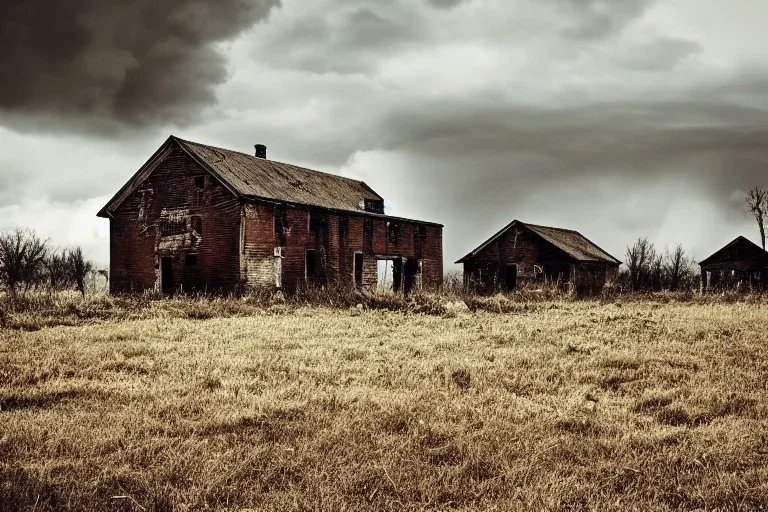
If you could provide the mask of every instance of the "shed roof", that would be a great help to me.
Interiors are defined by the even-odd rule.
[[[362,181],[266,159],[227,149],[215,147],[185,140],[171,135],[132,178],[122,187],[100,212],[98,216],[107,216],[123,202],[174,148],[178,147],[215,176],[234,194],[239,197],[263,199],[302,205],[315,206],[328,209],[365,213],[365,200],[383,201],[382,197]]]
[[[700,262],[700,266],[705,266],[719,264],[732,264],[745,263],[754,267],[768,267],[768,253],[759,246],[743,236],[738,237],[720,249],[704,260]]]
[[[461,263],[475,256],[514,226],[519,226],[528,230],[564,252],[573,259],[580,262],[605,262],[613,264],[622,264],[619,260],[612,256],[578,232],[573,230],[524,223],[518,220],[514,220],[474,250],[455,263]]]

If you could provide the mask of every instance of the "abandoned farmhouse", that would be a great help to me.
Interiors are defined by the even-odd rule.
[[[601,249],[578,232],[570,230],[529,224],[514,220],[471,252],[456,262],[464,265],[464,285],[481,293],[512,290],[524,284],[539,282],[553,284],[580,294],[598,293],[608,283],[616,279],[621,262]]]
[[[97,214],[110,220],[110,292],[155,290],[167,293],[193,291],[227,292],[257,288],[281,288],[292,290],[307,284],[376,287],[381,262],[390,262],[392,290],[406,293],[416,288],[434,289],[442,284],[442,225],[384,215],[384,199],[361,181],[268,160],[265,145],[255,145],[255,156],[187,141],[171,136]]]
[[[768,282],[768,253],[759,246],[742,236],[740,236],[704,260],[700,262],[702,283],[703,289],[732,288],[736,287],[754,289],[766,289]]]

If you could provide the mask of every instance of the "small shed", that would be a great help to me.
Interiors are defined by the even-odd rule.
[[[704,260],[700,262],[703,289],[747,288],[764,290],[768,287],[768,253],[759,246],[742,236],[740,236]]]
[[[581,294],[600,293],[606,284],[616,279],[621,262],[576,231],[559,228],[529,224],[515,220],[456,262],[464,265],[464,285],[481,293],[512,290],[527,283],[549,283]]]

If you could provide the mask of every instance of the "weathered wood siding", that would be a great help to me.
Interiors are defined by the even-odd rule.
[[[472,258],[464,262],[464,274],[466,284],[482,292],[490,292],[506,290],[506,271],[508,266],[517,265],[517,287],[546,280],[557,282],[564,287],[573,287],[576,292],[585,294],[600,292],[607,282],[615,281],[618,274],[618,265],[600,262],[577,262],[565,252],[533,233],[521,227],[513,227]],[[536,273],[537,266],[544,270],[544,274]]]
[[[245,205],[243,218],[245,223],[241,272],[248,287],[274,286],[275,248],[279,246],[282,257],[282,286],[287,290],[292,290],[306,283],[307,249],[314,249],[317,284],[333,284],[352,285],[354,277],[354,253],[363,252],[363,286],[370,289],[375,288],[377,283],[377,259],[400,258],[421,261],[422,274],[417,281],[426,289],[436,289],[442,285],[442,227],[407,221],[368,217],[372,230],[371,251],[365,247],[365,216],[351,212],[347,215],[304,207],[291,207],[259,202]],[[280,244],[275,229],[275,208],[285,208],[284,244]],[[388,223],[397,223],[399,236],[394,240],[388,236]],[[310,214],[322,219],[321,228],[310,230]],[[346,229],[339,229],[346,222]]]
[[[240,205],[235,197],[180,149],[174,149],[144,182],[115,211],[110,221],[111,292],[124,292],[160,289],[160,257],[173,258],[173,286],[178,291],[230,291],[236,289],[240,283],[239,257]],[[187,265],[186,254],[196,254],[196,265]],[[193,216],[202,222],[202,234],[196,233]],[[204,176],[204,187],[199,189],[194,179]]]

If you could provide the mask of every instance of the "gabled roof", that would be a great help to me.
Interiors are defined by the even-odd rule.
[[[461,263],[474,257],[514,226],[518,226],[526,229],[562,251],[575,260],[581,262],[605,262],[613,264],[622,264],[619,260],[609,254],[578,232],[573,230],[529,224],[514,220],[474,250],[455,263]]]
[[[100,212],[98,216],[108,216],[108,212],[115,210],[149,175],[175,147],[179,148],[212,174],[237,197],[256,198],[340,210],[364,212],[364,199],[379,201],[384,200],[364,182],[262,158],[230,150],[197,143],[170,136],[158,150]]]
[[[731,261],[736,263],[742,259],[748,259],[755,263],[761,263],[768,267],[768,253],[759,246],[743,236],[738,237],[698,264],[705,265],[715,263],[719,258],[723,262]],[[738,256],[734,256],[733,250],[736,250]],[[738,252],[739,249],[745,252]]]

